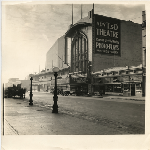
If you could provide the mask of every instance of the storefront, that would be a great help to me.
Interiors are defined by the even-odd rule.
[[[76,93],[76,95],[86,95],[88,92],[88,87],[87,80],[86,76],[82,76],[81,78],[81,75],[70,75],[70,91],[72,91]]]
[[[70,83],[69,85],[70,80],[68,76],[69,75],[64,75],[66,76],[59,77],[57,80],[57,89],[61,91],[62,90],[70,90]],[[51,84],[51,90],[54,89],[55,85],[55,79],[52,79]]]
[[[128,82],[124,82],[123,85],[123,96],[142,96],[142,86],[140,81],[135,82],[137,81],[133,82],[135,81],[132,81]]]
[[[142,96],[142,75],[143,69],[141,65],[140,65],[136,67],[125,67],[119,68],[121,67],[115,68],[113,68],[97,72],[96,72],[92,74],[93,80],[93,93],[98,92],[100,92],[101,88],[103,90],[103,94],[109,94],[127,96]]]

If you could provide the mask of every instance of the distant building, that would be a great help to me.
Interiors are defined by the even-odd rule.
[[[31,90],[30,89],[31,84],[30,80],[19,80],[19,78],[11,78],[7,81],[9,82],[5,84],[5,87],[13,87],[14,84],[16,86],[19,85],[22,87],[20,88],[26,88],[27,91]]]
[[[65,56],[65,39],[63,35],[62,37],[58,38],[58,39],[54,44],[49,50],[46,55],[46,67],[45,65],[46,69],[45,72],[52,70],[53,67],[66,68],[68,67],[66,66],[68,65],[64,64]]]
[[[52,70],[53,67],[57,67],[61,70],[58,73],[58,78],[61,80],[58,80],[58,88],[63,89],[67,89],[67,85],[70,83],[64,82],[65,81],[64,77],[65,78],[68,76],[65,74],[69,74],[68,66],[69,68],[69,66],[64,63],[65,57],[65,40],[63,35],[62,37],[58,38],[56,42],[54,44],[48,51],[46,55],[46,59],[45,70],[43,70],[40,72],[36,74],[29,75],[33,77],[33,90],[42,91],[51,91],[49,90],[54,89],[54,74]]]

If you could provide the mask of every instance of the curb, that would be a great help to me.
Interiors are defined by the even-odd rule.
[[[109,97],[95,96],[91,96],[94,98],[103,98],[116,99],[128,100],[141,101],[145,101],[145,99],[140,99],[130,98],[116,97]]]
[[[112,99],[118,99],[129,100],[140,101],[144,101],[146,100],[138,99],[133,99],[121,98],[109,98]]]

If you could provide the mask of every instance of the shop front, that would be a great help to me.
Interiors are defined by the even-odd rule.
[[[123,96],[137,96],[141,97],[142,95],[142,85],[140,81],[134,81],[136,82],[132,81],[127,81],[129,82],[124,82],[123,85]]]
[[[81,77],[73,75],[71,76],[70,77],[70,91],[74,92],[76,95],[87,95],[88,91],[88,89],[87,78],[85,77]]]
[[[109,94],[118,95],[124,95],[122,94],[123,92],[122,85],[120,81],[120,78],[114,77],[111,78],[110,76],[109,78],[107,77],[108,78],[102,77],[104,78],[96,77],[93,79],[93,93],[94,95],[98,94],[102,95],[107,94],[105,95]]]
[[[105,87],[105,94],[110,94],[119,95],[123,95],[123,89],[122,84],[118,82],[119,83],[109,83],[107,84],[106,82]]]
[[[92,74],[93,80],[93,93],[98,92],[100,92],[101,89],[103,89],[103,94],[109,94],[127,96],[142,96],[142,73],[143,71],[141,65],[140,66],[134,67],[126,67],[122,68],[118,67],[119,68],[113,68],[97,72],[96,72]]]
[[[115,95],[130,96],[141,96],[142,94],[142,85],[140,80],[138,81],[125,81],[105,83],[94,83],[93,86],[93,93],[95,94],[99,93],[100,95],[100,93],[108,95]],[[122,79],[125,77],[121,77]]]
[[[70,84],[69,83],[70,81],[68,76],[67,76],[64,78],[60,77],[62,78],[59,77],[57,80],[57,88],[59,92],[66,90],[68,90],[69,92],[70,88]],[[51,82],[51,91],[53,91],[55,86],[55,80],[54,78]]]

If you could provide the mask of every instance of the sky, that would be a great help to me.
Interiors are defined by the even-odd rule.
[[[21,80],[25,79],[26,76],[32,73],[39,73],[39,69],[41,70],[45,69],[46,55],[47,51],[52,47],[56,40],[67,32],[69,26],[72,22],[72,4],[51,4],[47,2],[43,3],[44,2],[2,2],[2,64],[2,83],[7,83],[9,78],[18,78]],[[145,9],[145,5],[141,4],[94,4],[94,13],[97,14],[115,18],[123,20],[130,20],[136,23],[142,23],[142,13]],[[73,23],[75,23],[81,19],[81,4],[73,4]],[[83,18],[87,16],[89,11],[93,9],[93,4],[87,4],[83,3],[82,6],[82,16]]]

